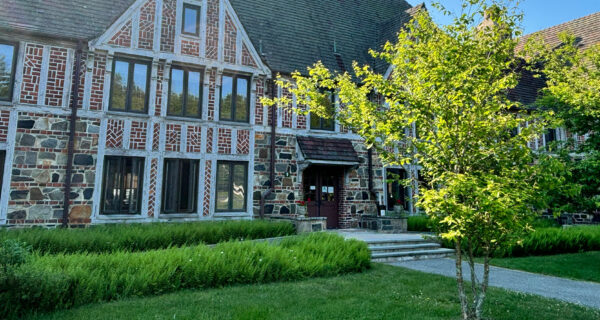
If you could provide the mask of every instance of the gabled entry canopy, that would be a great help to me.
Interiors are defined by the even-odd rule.
[[[350,140],[344,139],[321,138],[309,136],[298,136],[297,138],[298,144],[302,154],[301,157],[307,162],[318,164],[343,165],[359,165],[359,158]]]

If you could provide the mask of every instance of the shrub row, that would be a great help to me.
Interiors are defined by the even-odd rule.
[[[0,291],[1,310],[0,317],[18,317],[31,312],[45,312],[89,303],[114,300],[126,297],[154,295],[185,289],[211,288],[235,284],[264,283],[276,281],[295,280],[311,277],[331,276],[345,273],[362,271],[370,266],[370,255],[365,243],[353,240],[346,240],[336,235],[322,233],[284,239],[278,245],[264,242],[231,242],[221,243],[212,248],[203,245],[134,253],[122,252],[92,254],[88,253],[68,255],[64,254],[37,256],[29,263],[24,265],[13,275],[2,279]]]
[[[578,226],[567,228],[541,228],[532,233],[523,240],[521,244],[516,244],[502,251],[498,252],[497,257],[540,255],[546,255],[566,253],[575,253],[585,251],[589,251],[600,250],[600,226]]]
[[[291,235],[295,233],[293,225],[288,222],[275,222],[257,220],[253,221],[234,221],[212,222],[134,224],[126,225],[122,224],[94,226],[84,229],[47,229],[37,228],[0,231],[0,241],[7,239],[14,239],[27,243],[36,251],[43,253],[80,253],[84,252],[97,253],[123,251],[133,252],[201,244],[215,244],[224,241],[246,239],[258,239]]]
[[[409,216],[407,219],[407,225],[408,231],[431,232],[430,221],[428,217],[424,215],[419,215],[421,216]]]

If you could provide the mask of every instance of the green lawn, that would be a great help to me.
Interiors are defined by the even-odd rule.
[[[507,258],[496,258],[491,260],[491,264],[497,266],[506,268],[522,270],[530,272],[582,280],[600,282],[600,251],[582,253],[554,255],[548,256],[538,256]]]
[[[458,319],[459,311],[456,295],[456,285],[453,279],[411,271],[407,269],[375,264],[372,270],[363,273],[324,279],[314,279],[298,282],[240,286],[197,291],[186,291],[150,298],[131,299],[110,303],[91,305],[39,317],[37,319],[241,319]],[[529,295],[513,293],[498,289],[491,289],[487,303],[487,317],[494,319],[600,319],[600,311]]]

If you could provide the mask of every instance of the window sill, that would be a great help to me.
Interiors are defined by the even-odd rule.
[[[128,215],[120,214],[119,215],[115,214],[102,214],[102,213],[97,216],[96,215],[96,219],[101,220],[141,220],[146,219],[151,217],[145,217],[140,214],[132,214]]]
[[[158,217],[160,219],[177,219],[194,218],[198,218],[202,216],[198,213],[176,213],[170,214],[164,213],[160,213]]]
[[[201,38],[200,34],[198,35],[182,33],[180,34],[181,38],[189,40],[201,40]]]
[[[140,113],[123,111],[107,110],[105,114],[109,115],[120,116],[127,116],[145,118],[150,118],[150,116],[147,112],[143,113]]]
[[[246,127],[250,127],[253,125],[248,122],[241,122],[226,120],[218,120],[217,123],[225,125],[236,126]]]
[[[188,117],[180,116],[166,115],[165,118],[167,120],[179,121],[196,122],[203,122],[206,120],[204,120],[200,117]]]

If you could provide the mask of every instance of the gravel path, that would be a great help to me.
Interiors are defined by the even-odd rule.
[[[594,308],[600,309],[600,284],[591,282],[578,281],[520,271],[496,267],[490,267],[490,286],[498,287],[519,292],[538,295],[578,304]],[[393,262],[389,264],[429,273],[437,274],[450,277],[455,277],[455,260],[446,258],[442,259],[419,260],[400,262]],[[464,262],[463,271],[463,275],[466,280],[470,279],[470,271],[468,265]],[[480,264],[476,264],[476,274],[480,280],[483,274],[483,266]]]

